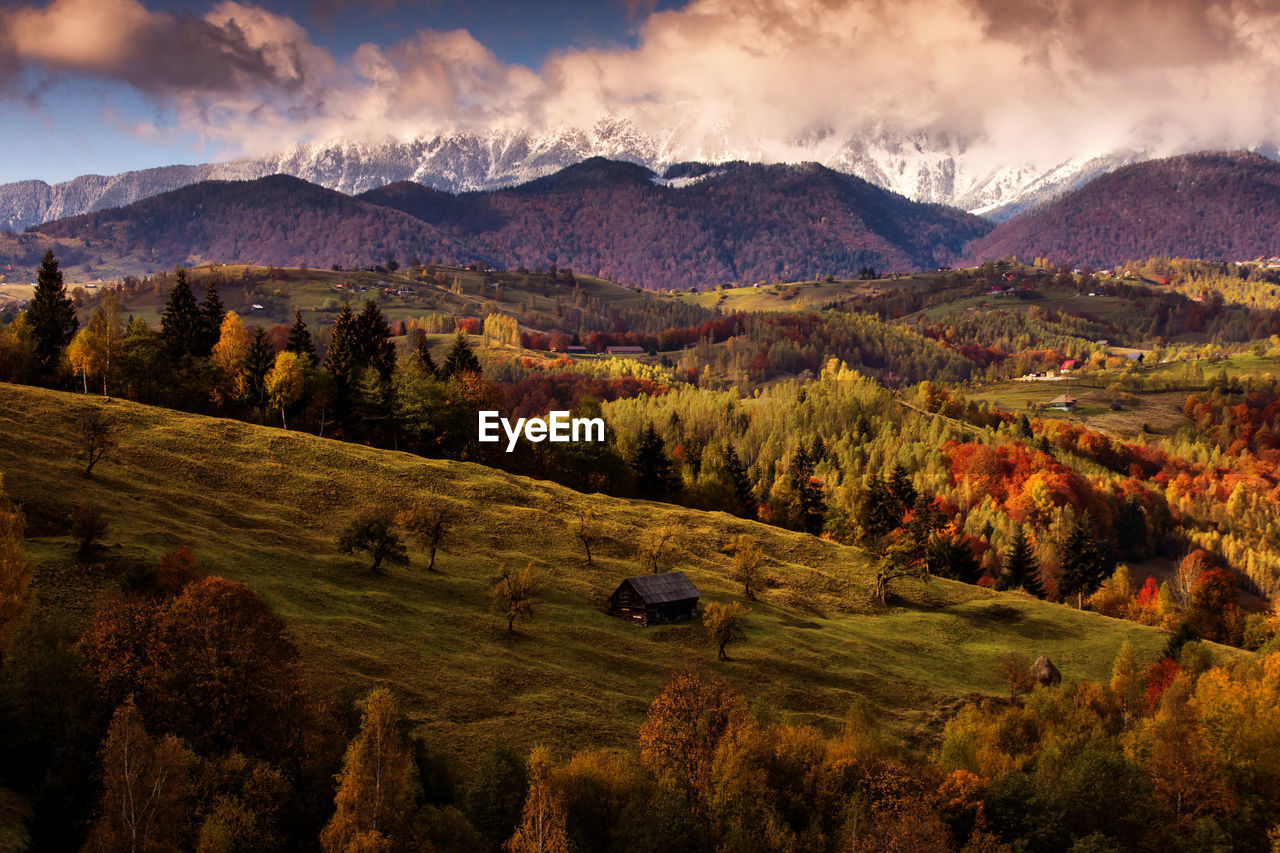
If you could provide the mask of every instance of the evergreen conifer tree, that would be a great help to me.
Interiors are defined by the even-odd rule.
[[[38,274],[36,286],[25,315],[34,339],[34,353],[39,370],[43,373],[51,372],[75,334],[79,326],[74,307],[67,295],[59,263],[50,249],[44,254]]]
[[[453,377],[465,372],[473,372],[480,373],[482,369],[478,359],[468,344],[464,333],[459,331],[445,359],[441,372],[443,378]]]
[[[218,294],[214,280],[211,276],[206,285],[205,297],[199,309],[199,330],[195,355],[202,357],[208,356],[219,339],[221,328],[226,312]]]
[[[176,272],[176,280],[161,318],[161,333],[167,350],[172,361],[179,361],[184,357],[198,354],[202,323],[201,313],[188,284],[185,269],[179,268]]]
[[[1044,598],[1045,594],[1039,572],[1040,567],[1024,530],[1020,526],[1003,560],[1002,573],[996,588],[1002,590],[1022,589],[1039,598]]]
[[[384,381],[389,378],[395,366],[395,346],[391,339],[391,331],[384,315],[373,300],[367,300],[363,310],[356,319],[354,330],[353,349],[360,367],[367,366],[376,369]]]
[[[650,422],[640,434],[636,449],[630,464],[634,473],[637,493],[644,497],[658,500],[665,499],[669,494],[672,482],[671,471],[671,463],[665,452],[665,443]]]
[[[1077,607],[1082,608],[1083,597],[1096,591],[1108,575],[1109,561],[1105,552],[1094,539],[1090,530],[1089,517],[1086,512],[1078,521],[1065,546],[1058,576],[1058,589],[1064,600],[1071,596],[1077,597]]]
[[[275,348],[265,331],[260,327],[256,327],[246,355],[245,366],[245,383],[249,402],[255,406],[266,406],[267,400],[265,377],[273,366],[276,354]]]
[[[354,349],[355,317],[348,304],[344,305],[332,327],[329,341],[324,360],[324,367],[334,378],[340,397],[345,393],[352,380],[357,364]]]
[[[302,318],[300,310],[295,310],[295,323],[290,328],[285,350],[296,354],[307,361],[310,366],[316,366],[317,359],[311,334],[307,325]]]

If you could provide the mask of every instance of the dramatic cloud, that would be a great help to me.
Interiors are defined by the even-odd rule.
[[[182,126],[250,154],[281,147],[282,142],[327,138],[413,137],[456,129],[592,127],[603,117],[627,119],[664,140],[673,156],[714,158],[718,152],[753,150],[763,159],[838,159],[852,137],[915,138],[930,146],[969,150],[970,159],[993,169],[1018,158],[1046,163],[1124,148],[1160,153],[1210,147],[1252,147],[1280,142],[1280,2],[1271,0],[921,0],[696,0],[680,10],[655,12],[642,1],[636,48],[563,51],[537,70],[503,63],[470,33],[423,30],[391,46],[364,45],[347,57],[333,58],[294,21],[253,6],[224,1],[201,18],[152,12],[134,0],[54,0],[49,6],[0,12],[0,76],[101,78],[126,83],[170,108]]]

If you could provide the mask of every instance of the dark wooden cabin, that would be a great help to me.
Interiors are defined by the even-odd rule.
[[[624,580],[610,598],[610,614],[619,618],[642,625],[647,625],[677,622],[696,617],[700,593],[682,571],[637,576]]]

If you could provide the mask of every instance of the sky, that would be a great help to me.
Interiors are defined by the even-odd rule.
[[[1274,145],[1280,138],[1280,0],[658,0],[510,0],[372,0],[220,0],[206,4],[158,0],[0,0],[0,182],[36,178],[54,182],[82,174],[263,155],[306,141],[406,139],[448,132],[587,127],[606,117],[627,119],[690,160],[724,149],[752,150],[765,160],[813,159],[859,134],[921,135],[984,152],[992,165],[1034,158],[1041,162],[1125,148],[1161,153]]]

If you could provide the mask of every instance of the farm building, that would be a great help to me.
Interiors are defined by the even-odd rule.
[[[696,617],[700,593],[683,572],[679,571],[633,577],[624,580],[610,597],[610,614],[622,619],[644,625],[678,622]]]
[[[1065,411],[1073,411],[1077,400],[1069,395],[1063,394],[1052,400],[1048,405],[1051,408],[1056,408]]]
[[[610,355],[645,355],[645,348],[638,346],[608,346],[605,351]]]

